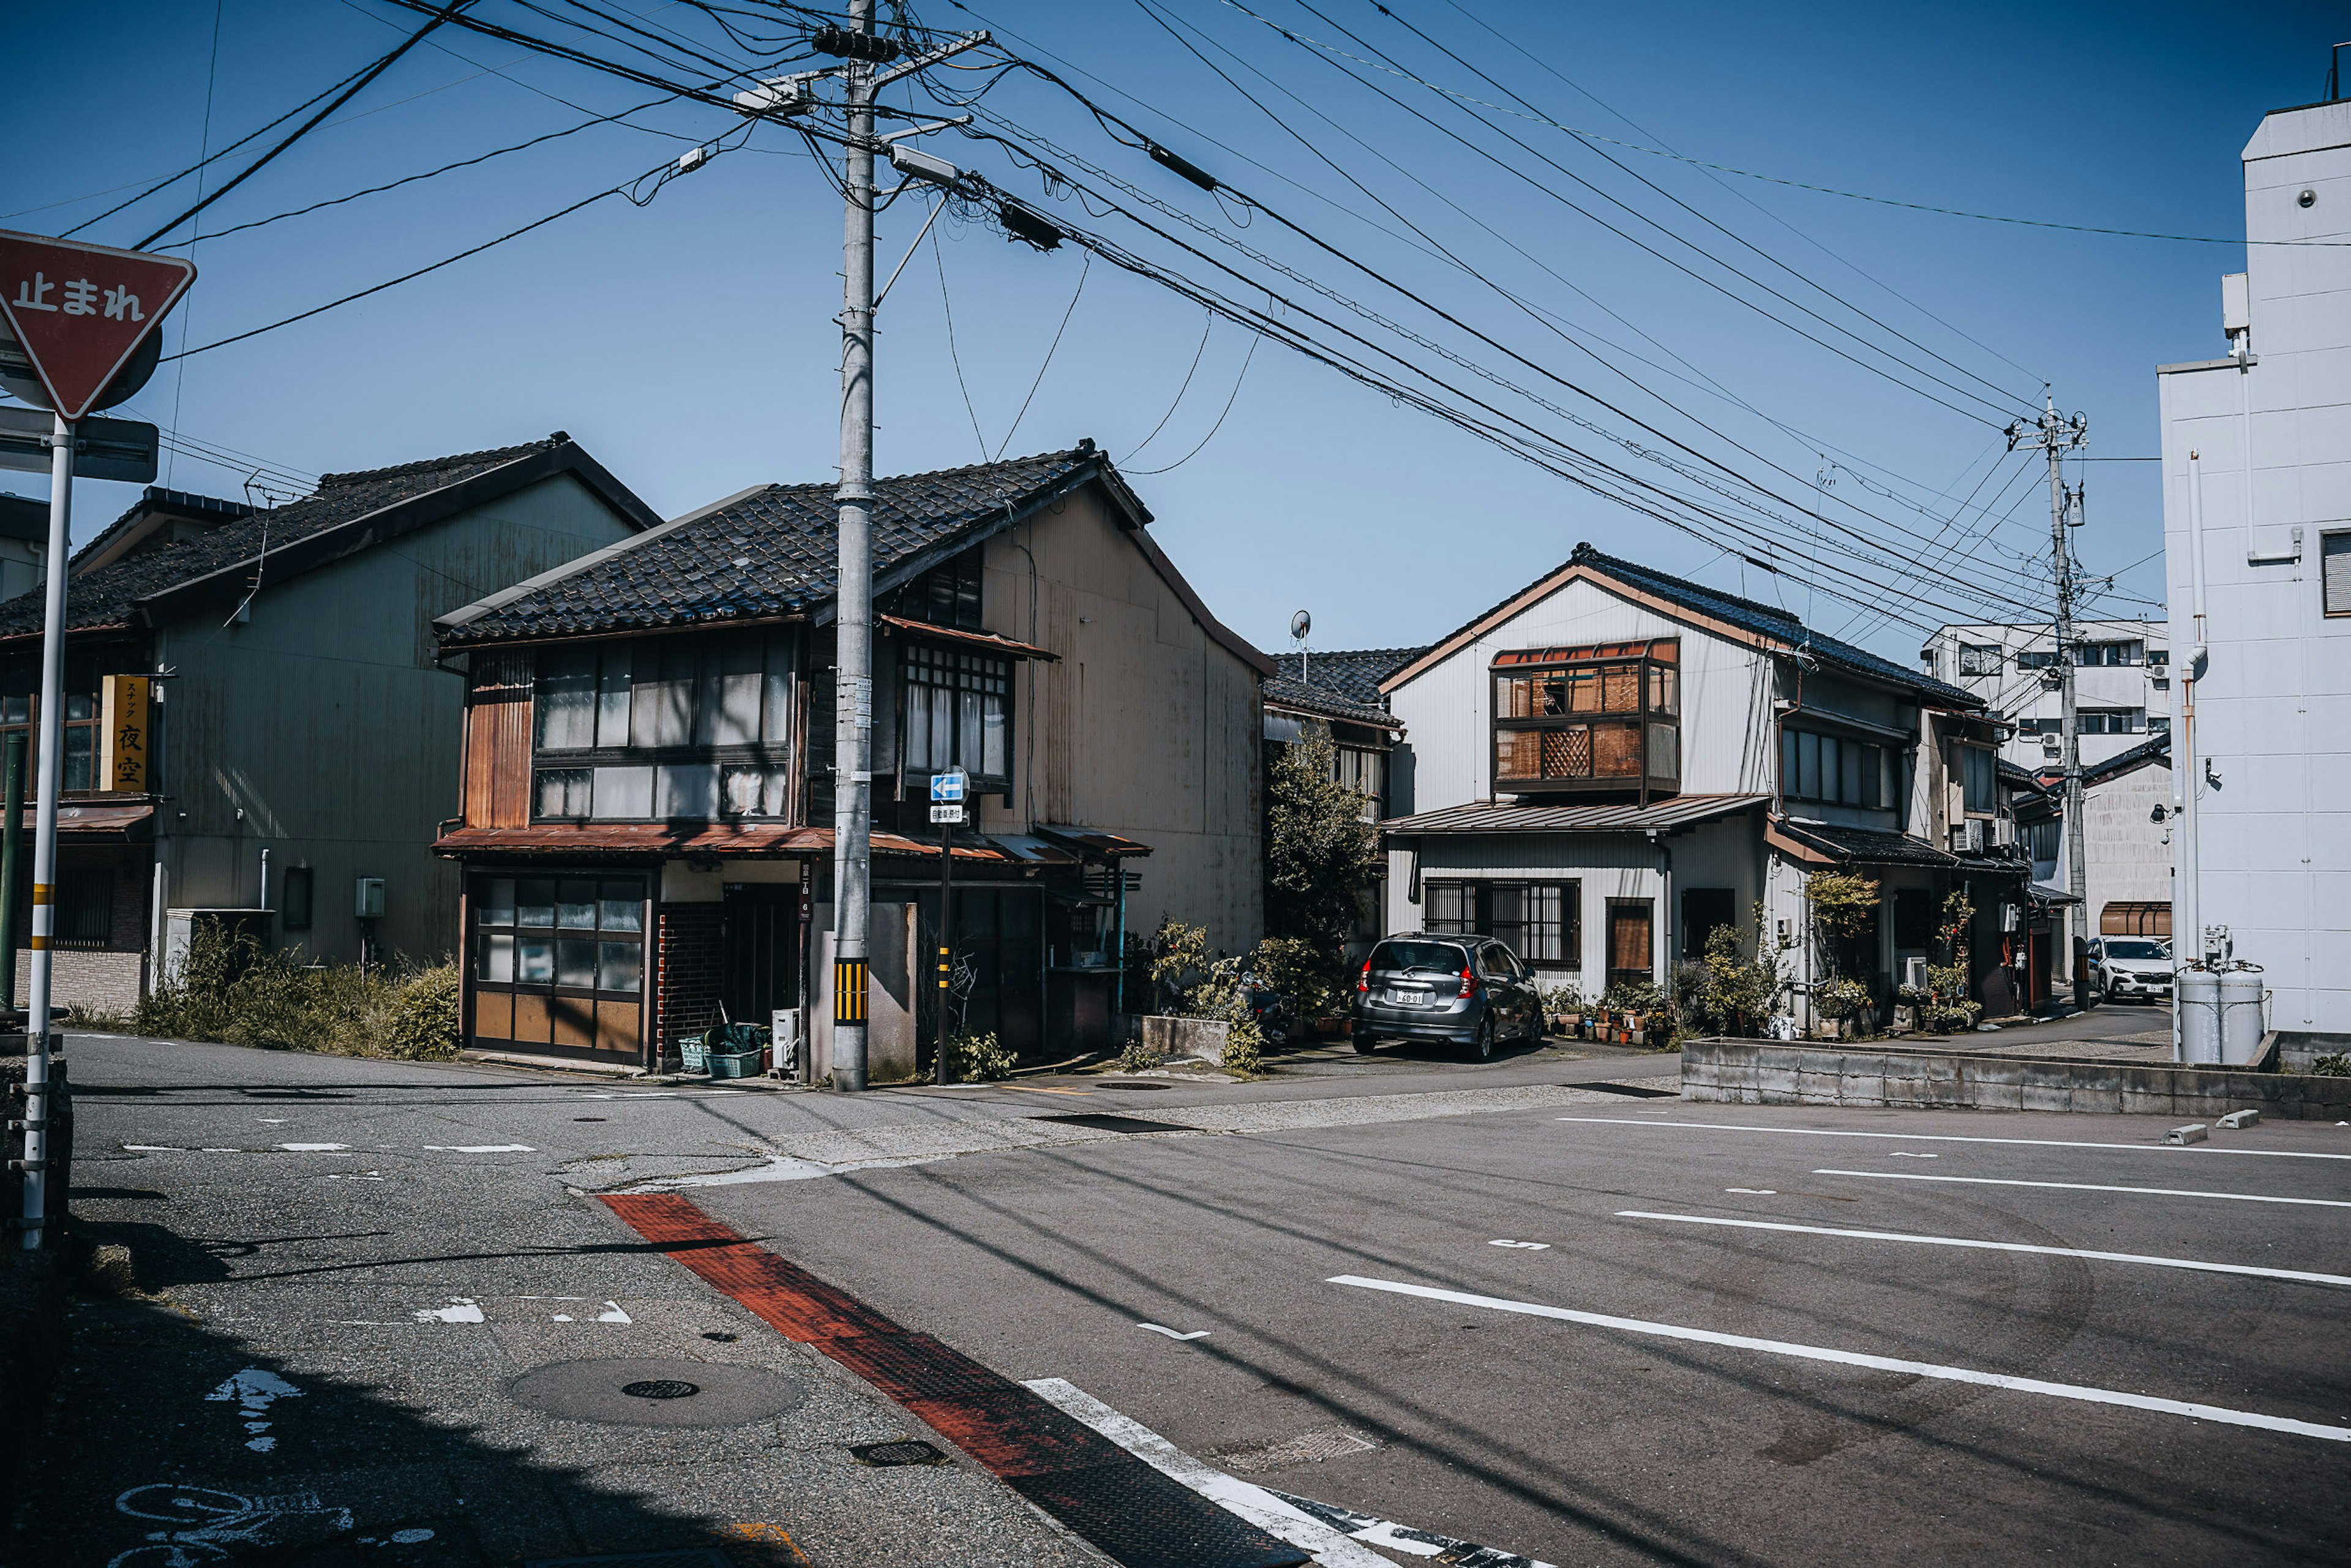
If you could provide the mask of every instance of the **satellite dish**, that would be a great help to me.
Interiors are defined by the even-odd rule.
[[[1290,635],[1295,639],[1302,640],[1308,635],[1311,626],[1311,613],[1303,609],[1294,613],[1290,625]]]

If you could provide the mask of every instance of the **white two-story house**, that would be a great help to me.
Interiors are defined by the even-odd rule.
[[[1989,1017],[2014,1013],[2046,993],[2053,956],[1996,767],[2001,734],[1974,694],[1809,630],[1785,611],[1734,597],[1580,546],[1568,562],[1447,636],[1380,683],[1411,755],[1391,773],[1395,815],[1384,822],[1389,930],[1483,934],[1507,941],[1548,983],[1573,983],[1589,998],[1625,980],[1668,984],[1675,963],[1699,956],[1717,925],[1750,926],[1761,904],[1763,943],[1781,951],[1797,983],[1793,1010],[1807,1024],[1806,988],[1825,972],[1828,946],[1815,939],[1804,883],[1814,870],[1853,870],[1880,885],[1874,927],[1841,944],[1839,967],[1868,979],[1886,1006],[1910,957],[1931,957],[1944,895],[1964,883],[1974,901],[1973,977]]]

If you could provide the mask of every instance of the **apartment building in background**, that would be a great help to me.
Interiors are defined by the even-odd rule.
[[[2053,621],[1942,626],[1920,649],[1922,673],[1975,693],[1993,716],[2014,727],[2001,748],[2002,758],[2038,775],[2050,775],[2061,766],[2061,698],[2056,680],[2059,657]],[[2168,730],[2171,706],[2171,663],[2168,624],[2159,620],[2077,620],[2074,650],[2081,762],[2086,767],[2103,763]]]

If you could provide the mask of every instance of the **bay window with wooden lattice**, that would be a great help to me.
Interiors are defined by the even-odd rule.
[[[1635,795],[1644,805],[1654,796],[1678,793],[1681,775],[1678,640],[1655,639],[1643,642],[1510,651],[1498,655],[1493,665],[1493,777],[1495,793]]]

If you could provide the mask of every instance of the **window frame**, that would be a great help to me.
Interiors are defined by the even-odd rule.
[[[2318,542],[2319,580],[2322,618],[2351,618],[2351,528],[2321,529]],[[2343,591],[2338,599],[2335,591],[2336,575],[2328,566],[2330,557],[2342,557],[2346,561],[2341,575]]]
[[[1882,812],[1899,810],[1900,788],[1896,769],[1903,748],[1883,741],[1783,723],[1781,727],[1781,792],[1782,800]],[[1852,800],[1845,797],[1848,780],[1854,785]],[[1818,780],[1818,787],[1807,786],[1807,778]]]
[[[1015,662],[1008,656],[951,643],[911,636],[901,642],[898,660],[896,726],[902,786],[925,785],[933,774],[960,766],[968,776],[971,795],[1009,794],[1015,787],[1016,712],[1012,677]],[[927,693],[946,692],[950,695],[948,735],[952,744],[950,756],[942,761],[925,746],[926,762],[916,763],[913,747],[914,694],[918,690]],[[987,701],[992,697],[1000,702],[1001,770],[990,772],[962,755],[967,734],[962,696],[977,696],[978,738],[984,762],[987,741]],[[919,672],[943,668],[952,678],[948,682],[922,678]]]
[[[1679,789],[1682,675],[1677,637],[1631,643],[1509,651],[1498,655],[1488,671],[1489,779],[1494,791],[1521,794]],[[1531,747],[1538,771],[1530,773],[1509,770],[1530,748],[1509,743],[1509,737],[1580,732],[1583,734],[1581,771],[1548,772],[1554,748],[1538,737]],[[1603,733],[1629,732],[1633,769],[1604,771]],[[1561,712],[1533,713],[1545,677],[1557,677],[1562,698]],[[1628,706],[1611,706],[1611,689],[1621,690],[1627,671],[1634,701]],[[1593,706],[1578,706],[1573,694],[1587,685],[1594,691]],[[1526,703],[1512,702],[1513,686],[1526,683]],[[1563,741],[1557,749],[1563,758],[1574,756],[1573,741]]]
[[[1539,969],[1583,972],[1582,878],[1424,878],[1422,887],[1423,933],[1471,943],[1481,941],[1504,944],[1530,974]],[[1553,928],[1561,957],[1534,957],[1504,933],[1504,927],[1524,933]],[[1508,922],[1496,919],[1497,890],[1515,893],[1520,897],[1519,918]],[[1540,912],[1540,901],[1547,894],[1556,900],[1556,915]]]
[[[1959,646],[1958,673],[1961,678],[1977,677],[1997,677],[2004,671],[2006,659],[2004,647],[1999,643],[1985,644],[1960,643]],[[1990,668],[1983,667],[1988,654]]]
[[[532,679],[530,821],[537,822],[730,821],[789,823],[797,821],[799,640],[786,627],[749,627],[678,637],[623,639],[543,647],[534,654]],[[729,774],[758,769],[758,811],[729,811]],[[707,810],[666,810],[689,793],[707,800]],[[553,674],[572,689],[550,691],[549,664],[574,665]],[[600,798],[608,788],[626,809],[601,810]],[[747,716],[756,724],[757,738],[740,739],[741,721]],[[560,715],[560,745],[546,744]]]

